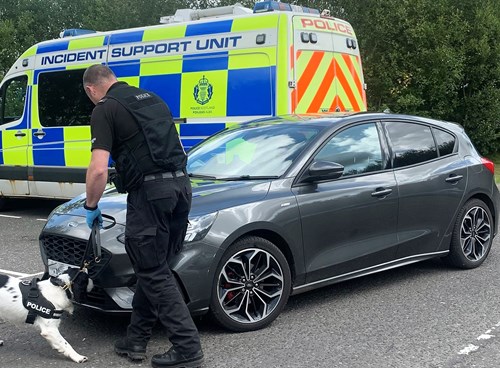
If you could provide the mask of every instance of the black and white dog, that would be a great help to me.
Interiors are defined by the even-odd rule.
[[[78,354],[59,332],[60,316],[65,311],[72,314],[74,309],[72,299],[78,300],[93,288],[93,283],[85,269],[83,272],[76,268],[70,268],[60,275],[35,283],[24,282],[20,279],[0,274],[0,319],[15,323],[31,323],[40,328],[42,335],[54,349],[75,362],[81,363],[87,361],[87,357]],[[23,294],[22,289],[25,289]]]

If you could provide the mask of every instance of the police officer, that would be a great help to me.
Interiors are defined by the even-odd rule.
[[[172,346],[166,353],[154,355],[152,359],[152,367],[199,367],[204,360],[198,333],[184,301],[178,289],[168,263],[172,255],[180,250],[187,228],[187,220],[191,202],[191,187],[185,169],[187,159],[176,130],[168,106],[154,93],[118,82],[112,70],[102,65],[93,65],[86,70],[83,77],[84,90],[95,105],[91,118],[92,154],[86,177],[86,195],[87,224],[91,227],[95,219],[102,225],[102,218],[98,204],[107,183],[108,165],[110,154],[115,163],[118,176],[114,182],[120,192],[128,192],[125,240],[125,246],[138,280],[132,304],[133,309],[126,337],[115,342],[115,352],[136,361],[145,359],[146,347],[157,319],[165,327]]]

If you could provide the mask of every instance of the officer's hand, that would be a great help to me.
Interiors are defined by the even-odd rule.
[[[92,228],[93,222],[97,219],[99,226],[99,228],[102,228],[103,222],[103,220],[100,209],[96,206],[95,208],[90,208],[85,205],[84,207],[86,210],[86,221],[89,228]]]

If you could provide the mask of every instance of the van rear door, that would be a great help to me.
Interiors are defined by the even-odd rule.
[[[292,112],[301,114],[308,113],[328,113],[342,111],[366,111],[366,105],[362,67],[355,35],[349,23],[336,19],[301,16],[293,16],[294,42],[294,68],[293,73],[296,86],[292,93]]]

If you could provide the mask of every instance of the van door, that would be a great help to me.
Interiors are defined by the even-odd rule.
[[[49,70],[37,73],[36,81],[37,103],[33,105],[33,113],[31,133],[32,137],[33,179],[30,183],[31,195],[47,197],[71,198],[85,191],[85,174],[91,157],[90,144],[90,116],[94,106],[85,93],[82,80],[85,69]]]
[[[28,164],[27,149],[29,141],[28,127],[29,115],[28,103],[26,103],[30,98],[31,92],[28,86],[28,79],[27,75],[20,75],[6,79],[0,88],[0,196],[10,196],[29,195],[28,178]]]
[[[335,80],[335,75],[333,59],[333,40],[329,33],[320,31],[315,28],[313,23],[316,18],[300,16],[293,16],[294,40],[294,74],[295,88],[292,93],[292,113],[302,114],[307,113],[324,113],[332,111],[335,108],[334,101],[337,94]]]
[[[293,73],[295,84],[295,88],[292,93],[292,112],[300,114],[309,113],[325,113],[345,111],[366,111],[363,75],[359,50],[354,32],[349,23],[336,19],[298,16],[293,16],[294,40],[294,68]]]

